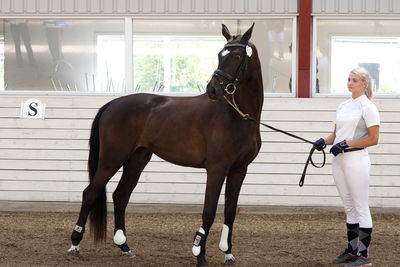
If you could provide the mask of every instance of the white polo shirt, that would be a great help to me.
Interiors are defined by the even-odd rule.
[[[368,136],[368,132],[367,128],[376,125],[380,125],[380,120],[379,113],[375,105],[368,99],[366,95],[363,95],[355,99],[351,98],[341,103],[338,107],[336,111],[336,116],[334,122],[336,126],[336,137],[334,143],[335,144],[344,140],[356,140],[361,139]]]

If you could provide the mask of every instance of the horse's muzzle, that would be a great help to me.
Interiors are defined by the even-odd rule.
[[[218,86],[213,85],[213,84],[211,81],[207,86],[207,91],[208,97],[212,100],[217,100],[222,98],[223,94],[223,90]]]

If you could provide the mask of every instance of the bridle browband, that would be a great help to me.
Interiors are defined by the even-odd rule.
[[[299,186],[302,187],[304,183],[305,178],[308,165],[310,163],[317,168],[321,168],[325,165],[326,159],[326,155],[324,150],[322,150],[323,156],[323,161],[321,165],[317,165],[312,161],[312,156],[316,148],[315,143],[313,142],[298,136],[263,123],[260,121],[255,119],[248,114],[244,113],[240,109],[237,105],[234,96],[235,91],[236,93],[236,85],[239,81],[240,74],[247,69],[248,59],[249,57],[246,52],[248,44],[232,43],[227,43],[223,48],[236,47],[241,47],[245,49],[244,57],[241,63],[236,72],[235,77],[231,75],[220,69],[216,69],[213,74],[213,76],[222,77],[226,79],[229,82],[226,86],[224,90],[228,95],[230,95],[232,100],[230,100],[224,95],[223,97],[232,108],[238,112],[241,117],[245,120],[249,120],[260,124],[270,129],[287,135],[313,145],[309,153],[309,155],[305,164],[302,175],[299,182]]]

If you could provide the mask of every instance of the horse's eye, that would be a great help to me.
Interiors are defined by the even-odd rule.
[[[235,55],[234,59],[235,58],[237,60],[239,60],[241,58],[240,55]]]

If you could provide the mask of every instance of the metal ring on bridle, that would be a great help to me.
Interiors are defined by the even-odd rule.
[[[228,94],[232,94],[231,95],[235,93],[236,89],[236,84],[234,83],[230,83],[226,86],[225,90]],[[231,92],[229,89],[230,87],[233,88]]]

